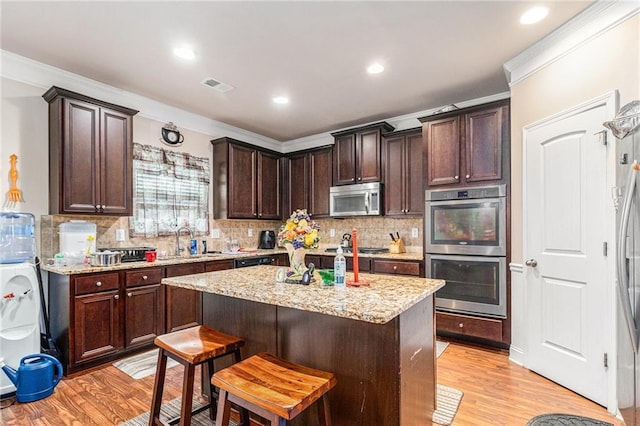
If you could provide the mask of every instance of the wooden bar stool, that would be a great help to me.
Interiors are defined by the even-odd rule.
[[[234,336],[228,335],[204,326],[194,327],[162,335],[155,338],[154,342],[159,348],[158,362],[149,421],[149,425],[163,425],[159,418],[166,371],[167,357],[172,358],[184,366],[181,412],[179,420],[180,425],[190,425],[192,416],[209,408],[212,421],[216,415],[216,405],[214,401],[211,383],[208,381],[207,390],[203,389],[209,399],[210,403],[192,412],[192,404],[195,366],[206,363],[208,367],[209,375],[213,375],[214,369],[213,360],[226,355],[234,355],[234,362],[241,361],[240,347],[244,346],[244,340]],[[171,424],[178,423],[176,418]]]
[[[287,420],[292,419],[322,397],[322,402],[318,401],[318,412],[321,425],[331,426],[328,396],[327,392],[337,384],[334,374],[295,364],[266,353],[260,353],[217,372],[212,376],[212,383],[220,389],[215,426],[225,426],[229,425],[230,403],[236,404],[270,421],[272,426],[284,426]]]

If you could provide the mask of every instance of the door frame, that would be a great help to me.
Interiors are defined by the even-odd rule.
[[[606,188],[610,191],[602,195],[602,201],[606,203],[606,231],[608,247],[606,261],[606,274],[607,278],[605,307],[602,313],[605,330],[612,330],[603,337],[605,349],[608,356],[608,367],[606,371],[607,383],[607,408],[610,413],[617,415],[616,377],[616,362],[617,356],[616,347],[616,280],[615,273],[616,245],[616,213],[613,203],[612,194],[613,189],[616,185],[616,139],[611,132],[602,125],[602,129],[606,134],[607,141],[606,164]],[[553,123],[595,107],[604,105],[609,119],[614,118],[619,106],[619,92],[614,90],[539,120],[523,127],[522,132],[522,209],[522,251],[523,261],[531,257],[527,252],[527,237],[526,226],[528,219],[527,203],[528,199],[525,189],[527,180],[527,151],[526,146],[530,133],[539,128]],[[522,322],[525,323],[528,315],[528,304],[526,298],[528,291],[527,269],[523,266],[522,277],[522,283],[524,287],[524,306]],[[523,338],[523,356],[524,366],[527,367],[527,360],[528,340]]]

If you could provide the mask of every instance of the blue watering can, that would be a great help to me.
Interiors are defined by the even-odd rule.
[[[19,403],[35,401],[47,397],[52,394],[55,387],[63,376],[63,368],[60,362],[55,358],[49,355],[43,354],[35,354],[26,356],[21,359],[19,367],[17,371],[8,366],[4,363],[4,359],[0,358],[0,366],[9,378],[16,388],[16,398]]]

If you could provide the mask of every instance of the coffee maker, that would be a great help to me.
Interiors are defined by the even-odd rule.
[[[274,249],[275,245],[275,233],[274,231],[270,231],[266,230],[268,231],[261,231],[260,234],[259,238],[258,249]]]

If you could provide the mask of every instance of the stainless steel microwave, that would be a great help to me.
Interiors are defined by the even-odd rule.
[[[335,217],[382,215],[382,183],[374,183],[357,184],[349,185],[330,187],[330,216]]]

